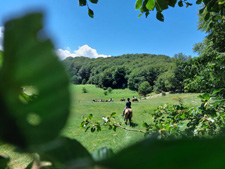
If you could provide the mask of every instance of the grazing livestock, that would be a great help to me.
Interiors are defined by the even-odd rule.
[[[123,99],[120,99],[120,101],[125,101],[125,98],[121,98]]]
[[[111,98],[107,100],[105,101],[107,102],[113,102],[113,99]]]
[[[132,102],[138,101],[136,102],[140,101],[136,98],[132,98]]]

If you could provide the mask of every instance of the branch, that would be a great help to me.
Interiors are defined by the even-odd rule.
[[[145,133],[147,132],[141,130],[129,129],[119,125],[113,124],[113,126],[119,127],[125,130],[138,132]]]

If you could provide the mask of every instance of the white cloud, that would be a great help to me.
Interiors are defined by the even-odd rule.
[[[92,48],[87,45],[80,46],[78,50],[74,50],[72,53],[71,50],[68,46],[67,49],[63,50],[64,49],[59,49],[56,51],[57,55],[61,58],[59,59],[65,59],[65,58],[70,56],[73,57],[83,56],[91,58],[106,57],[110,57],[110,55],[98,54],[96,50]]]
[[[3,43],[4,33],[3,35],[4,27],[2,26],[0,26],[0,50],[3,50]]]

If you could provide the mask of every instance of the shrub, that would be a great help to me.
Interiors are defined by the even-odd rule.
[[[104,91],[104,95],[107,95],[109,93],[106,91]]]
[[[108,87],[108,92],[111,93],[113,89],[110,87]]]
[[[87,93],[87,89],[84,87],[83,86],[82,91],[83,93]]]

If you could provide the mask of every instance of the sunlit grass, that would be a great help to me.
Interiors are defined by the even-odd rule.
[[[81,142],[82,145],[87,148],[90,153],[95,151],[104,146],[112,148],[114,152],[117,152],[129,145],[144,139],[143,133],[139,133],[130,131],[126,131],[122,129],[118,128],[116,132],[108,129],[109,128],[102,128],[102,131],[98,133],[99,132],[92,133],[88,130],[86,133],[84,129],[80,128],[80,124],[82,120],[82,116],[88,116],[91,112],[94,116],[92,120],[102,122],[102,116],[110,115],[113,111],[117,113],[116,119],[121,122],[124,127],[125,125],[121,116],[125,103],[120,101],[121,98],[131,98],[134,96],[138,97],[137,92],[126,89],[116,89],[104,96],[104,89],[97,88],[93,85],[71,85],[70,89],[71,91],[71,113],[66,126],[65,127],[62,132],[62,135],[75,139]],[[191,107],[192,106],[196,106],[200,104],[200,100],[196,97],[200,94],[192,93],[186,93],[182,94],[166,94],[166,96],[154,97],[147,99],[143,99],[138,102],[132,102],[132,107],[134,112],[133,121],[137,126],[133,129],[144,130],[143,123],[144,122],[150,123],[152,120],[151,114],[153,113],[157,106],[168,103],[173,104],[178,104],[176,97],[180,97],[183,101],[184,105]],[[14,147],[5,144],[0,146],[0,155],[3,155],[12,159],[10,164],[11,168],[19,169],[24,168],[32,159],[27,155],[22,155],[13,151]],[[99,100],[102,99],[104,100],[113,98],[114,102],[93,102],[93,99]],[[87,93],[83,93],[82,90],[83,86],[87,89]],[[131,128],[130,126],[126,126],[127,128]]]
[[[82,116],[88,116],[91,112],[94,116],[93,120],[100,122],[102,122],[102,116],[110,115],[113,112],[117,112],[117,121],[123,122],[123,118],[121,116],[125,103],[120,101],[121,98],[131,98],[136,95],[139,99],[137,92],[126,89],[116,89],[107,95],[103,95],[105,90],[97,88],[93,85],[71,85],[71,95],[72,99],[71,114],[67,125],[63,131],[63,135],[65,135],[68,137],[73,138],[78,140],[91,152],[95,151],[101,147],[106,146],[112,148],[115,153],[120,150],[124,147],[139,141],[144,138],[143,134],[135,132],[127,131],[119,128],[116,132],[109,130],[105,127],[99,134],[98,132],[92,133],[89,131],[85,132],[84,129],[80,128],[80,124],[82,120]],[[199,94],[186,93],[184,94],[168,94],[165,96],[156,97],[148,99],[143,99],[138,102],[132,102],[132,108],[134,112],[133,121],[136,125],[135,129],[144,130],[144,127],[142,126],[143,122],[152,122],[151,114],[155,111],[156,107],[162,104],[179,104],[174,98],[179,97],[183,100],[184,105],[190,106],[194,106],[200,104],[200,99],[196,98]],[[113,97],[114,102],[93,102],[93,99],[99,100],[101,99],[105,100]],[[88,93],[82,93],[82,89],[84,87],[87,89]],[[129,125],[125,127],[131,128]],[[122,125],[125,126],[124,122]]]

